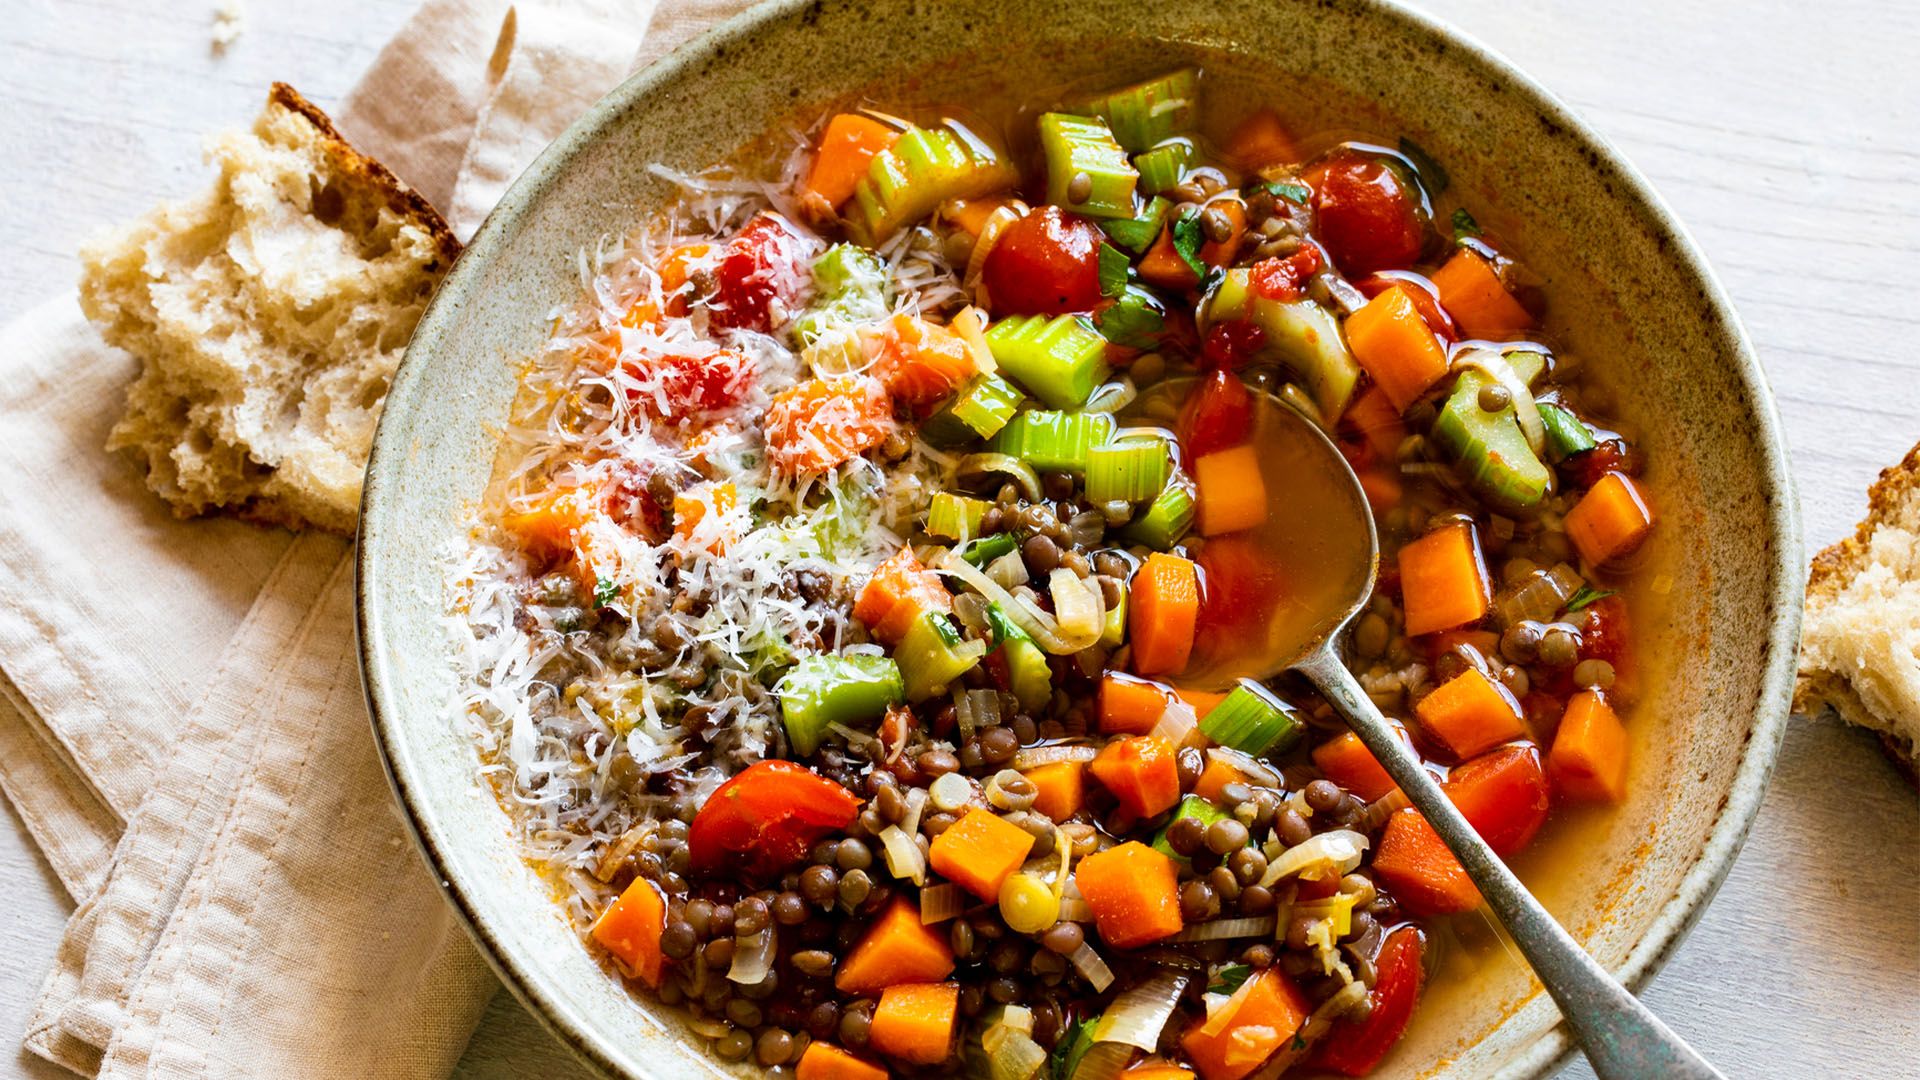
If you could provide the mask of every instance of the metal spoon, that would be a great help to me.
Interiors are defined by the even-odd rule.
[[[1316,568],[1335,577],[1349,571],[1353,589],[1348,607],[1311,619],[1290,621],[1306,628],[1306,640],[1275,640],[1277,656],[1260,678],[1291,670],[1301,673],[1323,693],[1455,855],[1557,1005],[1599,1078],[1718,1078],[1722,1075],[1618,982],[1565,931],[1473,829],[1353,677],[1339,654],[1339,645],[1354,618],[1366,608],[1379,565],[1378,540],[1365,493],[1347,461],[1320,427],[1270,396],[1261,425],[1272,424],[1271,436],[1289,440],[1288,455],[1314,454],[1325,462],[1315,466],[1344,481],[1348,493],[1343,506],[1318,499],[1314,512],[1352,514],[1352,533],[1365,532],[1365,552],[1352,551],[1353,566]]]

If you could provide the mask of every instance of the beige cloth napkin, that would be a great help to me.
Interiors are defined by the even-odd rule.
[[[78,905],[24,1039],[30,1050],[85,1075],[432,1077],[451,1069],[495,983],[440,896],[395,815],[367,727],[352,646],[352,570],[345,541],[214,520],[179,522],[145,491],[133,465],[101,450],[135,362],[98,341],[69,293],[0,331],[0,784]],[[415,184],[466,236],[531,156],[633,64],[664,52],[645,34],[653,0],[557,0],[509,7],[506,0],[429,0],[377,60],[335,117],[346,136]],[[688,36],[685,12],[676,12],[674,44]]]

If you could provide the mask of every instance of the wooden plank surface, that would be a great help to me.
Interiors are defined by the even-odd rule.
[[[1865,485],[1920,437],[1920,308],[1905,299],[1920,266],[1920,95],[1920,7],[1896,0],[1839,0],[1814,13],[1787,0],[1625,0],[1610,4],[1427,0],[1427,10],[1476,34],[1562,95],[1645,172],[1688,225],[1729,288],[1758,345],[1786,423],[1811,550],[1845,534],[1860,514]],[[1733,1077],[1920,1076],[1920,806],[1867,738],[1833,720],[1794,720],[1770,794],[1741,858],[1701,924],[1646,995],[1654,1007]],[[73,279],[75,245],[93,228],[138,214],[158,197],[189,193],[203,182],[197,151],[204,133],[251,117],[271,79],[285,79],[331,107],[410,10],[395,0],[252,0],[243,38],[222,53],[211,47],[212,0],[0,0],[0,320],[18,313]],[[0,1076],[64,1076],[15,1047],[70,905],[11,815],[0,840]],[[495,999],[459,1070],[468,1079],[568,1075],[565,1056],[508,995]]]

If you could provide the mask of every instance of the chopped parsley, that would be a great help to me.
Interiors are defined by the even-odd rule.
[[[1470,237],[1477,237],[1481,235],[1481,229],[1476,219],[1464,208],[1456,208],[1451,217],[1452,228],[1456,243]]]
[[[1311,189],[1305,184],[1296,180],[1277,180],[1266,183],[1266,189],[1269,194],[1289,202],[1300,205],[1306,204],[1311,196]]]
[[[1207,993],[1233,994],[1252,976],[1252,967],[1242,962],[1223,966],[1213,976],[1207,987]]]
[[[1614,595],[1614,591],[1604,590],[1595,590],[1591,586],[1583,584],[1568,601],[1564,610],[1569,613],[1578,611],[1598,601]]]
[[[1446,190],[1450,183],[1450,178],[1446,170],[1421,147],[1411,139],[1402,136],[1398,144],[1399,153],[1412,163],[1429,196],[1437,197]]]
[[[1205,242],[1204,230],[1197,215],[1190,215],[1177,219],[1172,226],[1173,244],[1175,251],[1197,277],[1205,278],[1208,269],[1197,257]]]
[[[607,607],[616,599],[619,593],[617,583],[609,578],[602,576],[597,579],[593,599],[593,605],[596,610]]]
[[[1110,244],[1103,242],[1098,247],[1098,271],[1100,290],[1103,296],[1118,297],[1124,292],[1127,286],[1131,262],[1127,255]]]

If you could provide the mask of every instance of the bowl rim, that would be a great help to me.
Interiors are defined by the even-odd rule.
[[[1449,23],[1398,0],[1338,0],[1352,9],[1405,25],[1412,36],[1437,39],[1504,80],[1517,96],[1584,151],[1595,170],[1620,185],[1622,197],[1645,215],[1645,224],[1683,271],[1695,280],[1718,317],[1715,335],[1722,350],[1736,360],[1738,384],[1755,417],[1772,551],[1771,621],[1759,692],[1730,789],[1696,858],[1613,975],[1638,993],[1674,953],[1724,881],[1761,807],[1788,722],[1807,572],[1797,499],[1782,426],[1768,380],[1737,311],[1689,232],[1637,168],[1563,101],[1499,52]],[[444,855],[398,737],[386,632],[372,598],[382,587],[381,568],[373,556],[378,527],[369,511],[382,498],[407,452],[383,416],[370,452],[355,559],[356,649],[378,754],[410,835],[445,896],[501,981],[571,1051],[609,1076],[624,1072],[598,1034],[544,995],[520,958],[501,947]],[[405,397],[478,276],[517,230],[533,203],[621,114],[668,81],[724,52],[729,45],[801,11],[818,0],[766,0],[710,28],[632,75],[583,113],[527,167],[488,214],[429,302],[392,380],[389,399]],[[1556,1023],[1502,1066],[1501,1077],[1542,1077],[1566,1061],[1576,1050],[1564,1023]]]

